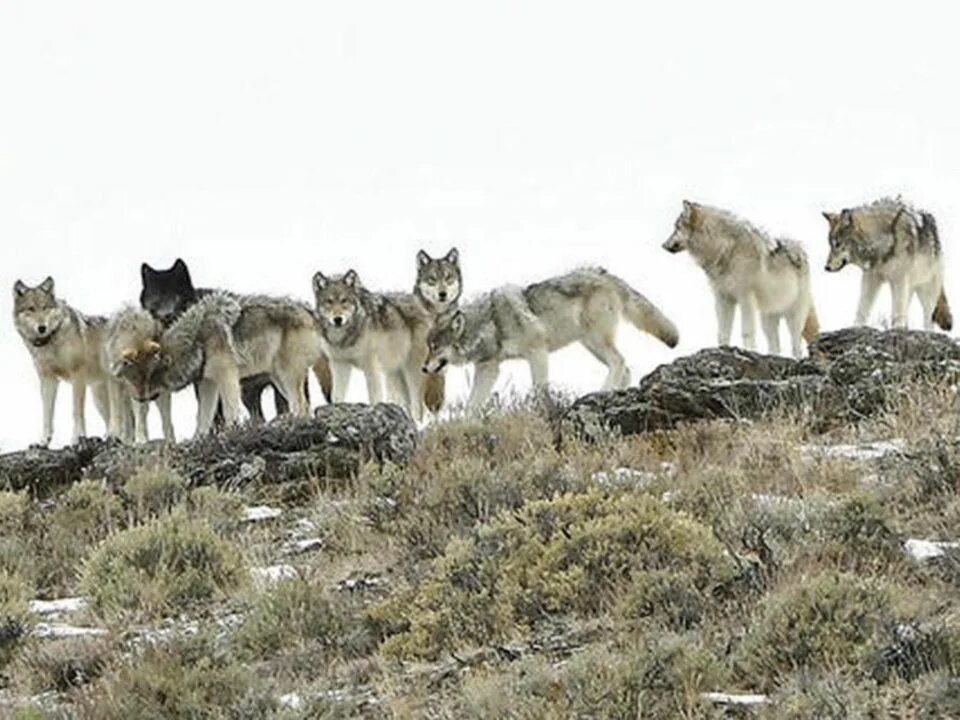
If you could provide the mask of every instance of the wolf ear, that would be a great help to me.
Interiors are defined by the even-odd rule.
[[[328,280],[319,270],[313,275],[313,286],[315,291],[321,291],[326,287]]]
[[[828,222],[832,228],[837,222],[839,218],[839,214],[826,211],[822,211],[822,215]]]
[[[358,274],[353,269],[349,269],[344,275],[342,279],[345,284],[349,287],[354,287],[359,284]]]
[[[141,277],[144,284],[150,281],[154,276],[156,272],[150,265],[144,262],[141,266]]]
[[[44,293],[53,294],[55,285],[53,277],[48,276],[44,280],[39,287]]]
[[[459,264],[459,254],[458,250],[454,246],[447,254],[444,259],[451,263],[455,264]]]
[[[177,258],[174,263],[172,269],[183,272],[187,271],[187,266],[185,262],[182,258]]]
[[[457,337],[461,336],[463,334],[465,327],[465,318],[462,311],[458,311],[453,316],[451,320],[451,328]]]
[[[14,293],[15,297],[22,296],[28,289],[25,283],[18,279],[14,285]]]
[[[422,249],[417,252],[417,259],[418,267],[421,268],[428,264],[432,259],[427,252]]]

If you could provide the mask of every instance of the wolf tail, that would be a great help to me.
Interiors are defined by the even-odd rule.
[[[616,287],[623,303],[625,316],[637,329],[655,336],[671,348],[676,346],[679,340],[677,328],[670,319],[643,295],[619,278],[609,275]]]
[[[940,243],[936,220],[932,214],[927,212],[920,212],[921,224],[919,228],[919,236],[920,244],[929,246],[933,248],[939,253]]]
[[[319,359],[314,364],[312,369],[320,385],[325,399],[327,403],[331,403],[332,393],[332,375],[328,359],[325,355],[321,355]]]
[[[437,412],[442,408],[445,397],[445,377],[443,372],[436,373],[428,373],[424,379],[423,394],[423,401],[428,410],[432,412]]]
[[[802,336],[809,344],[819,333],[819,324],[816,310],[813,304],[811,304],[802,330]]]
[[[941,328],[946,331],[951,331],[953,323],[952,316],[944,290],[942,287],[934,310],[932,316],[933,321]]]

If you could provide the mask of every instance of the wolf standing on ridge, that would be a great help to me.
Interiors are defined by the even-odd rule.
[[[935,219],[930,213],[916,210],[900,199],[883,198],[868,205],[845,209],[838,213],[822,212],[829,224],[830,251],[826,264],[826,271],[837,272],[850,262],[863,270],[860,297],[855,318],[856,325],[864,325],[881,285],[889,282],[892,298],[892,323],[894,327],[906,328],[910,299],[915,294],[923,307],[924,329],[931,330],[935,324],[947,331],[952,330],[952,317],[944,290],[944,262]]]
[[[222,402],[225,422],[229,425],[238,423],[240,415],[240,380],[264,372],[281,388],[295,416],[307,416],[309,407],[304,390],[307,373],[321,355],[320,338],[315,317],[306,305],[293,300],[263,296],[243,296],[214,292],[200,299],[164,330],[156,342],[148,337],[134,338],[126,361],[117,368],[118,375],[136,400],[145,402],[156,399],[162,392],[178,390],[192,383],[199,384],[199,405],[196,435],[201,436],[211,431],[218,400]]]
[[[320,272],[314,273],[313,284],[324,350],[331,363],[333,402],[344,401],[352,367],[356,367],[365,374],[369,403],[383,402],[385,396],[383,382],[386,378],[389,399],[406,407],[412,419],[418,421],[422,418],[423,376],[420,369],[427,355],[426,338],[433,318],[417,297],[407,293],[374,293],[363,287],[356,272],[351,270],[342,275],[329,277]]]
[[[90,388],[97,408],[107,425],[110,421],[106,374],[101,366],[100,353],[106,322],[106,318],[83,315],[55,296],[54,280],[49,277],[33,289],[17,279],[13,289],[15,326],[30,354],[39,377],[43,416],[43,428],[40,444],[47,447],[52,439],[55,402],[60,380],[71,383],[73,391],[73,429],[72,442],[76,443],[86,436],[85,413],[86,389]]]
[[[208,289],[194,287],[188,267],[179,257],[169,269],[158,270],[143,262],[141,268],[142,289],[140,296],[140,305],[167,327],[196,301],[215,291]],[[265,374],[246,378],[242,382],[242,400],[252,419],[259,421],[264,419],[261,401],[263,390],[268,387],[273,387],[276,411],[279,416],[289,412],[288,404],[280,391]],[[326,359],[321,357],[314,370],[326,399],[330,400],[330,377]]]
[[[750,350],[756,349],[756,315],[759,310],[770,353],[780,354],[779,326],[784,319],[790,332],[793,356],[799,358],[803,351],[801,338],[809,342],[820,332],[811,291],[809,264],[806,253],[797,242],[786,239],[774,239],[731,213],[685,200],[671,236],[662,247],[673,254],[687,249],[707,275],[715,297],[719,345],[729,345],[735,308],[739,305],[744,346]]]
[[[413,293],[433,319],[448,312],[456,307],[462,294],[462,277],[458,250],[453,248],[441,258],[433,258],[425,251],[421,249],[417,255],[417,275]],[[429,374],[424,381],[424,403],[430,411],[435,412],[441,408],[444,400],[445,384],[444,373]]]
[[[500,288],[436,320],[427,338],[429,354],[423,367],[424,372],[437,373],[448,364],[475,364],[475,373],[467,407],[472,410],[481,409],[488,399],[499,373],[500,364],[507,359],[523,358],[529,363],[534,389],[546,389],[549,379],[549,353],[578,341],[609,369],[603,389],[622,388],[630,383],[629,370],[614,341],[621,318],[625,318],[638,329],[653,335],[672,348],[678,343],[678,333],[673,323],[645,297],[619,278],[600,268],[585,268],[523,288],[509,287]]]

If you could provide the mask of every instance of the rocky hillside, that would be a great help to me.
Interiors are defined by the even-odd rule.
[[[941,334],[857,329],[822,335],[801,363],[727,348],[703,351],[659,368],[630,390],[589,395],[570,404],[550,397],[436,424],[419,434],[394,406],[320,407],[314,420],[249,428],[197,443],[129,449],[98,441],[58,452],[34,449],[0,458],[0,717],[27,718],[960,718],[960,347]]]

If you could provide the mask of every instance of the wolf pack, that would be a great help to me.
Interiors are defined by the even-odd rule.
[[[308,375],[313,372],[327,402],[343,403],[353,369],[363,373],[369,403],[388,401],[403,406],[415,422],[440,409],[445,400],[444,371],[449,365],[474,365],[467,411],[479,411],[490,401],[503,361],[521,358],[528,363],[535,391],[549,387],[550,353],[578,342],[608,369],[602,389],[619,389],[631,383],[627,364],[615,341],[622,319],[673,348],[678,344],[678,329],[661,310],[625,280],[601,268],[582,268],[523,287],[503,286],[465,302],[459,252],[453,248],[440,258],[418,252],[413,292],[378,292],[367,288],[355,270],[329,275],[319,271],[312,276],[313,305],[294,299],[194,287],[188,266],[180,258],[168,270],[142,265],[140,304],[126,306],[109,318],[83,314],[60,298],[50,276],[33,288],[18,280],[13,287],[15,325],[39,373],[43,423],[40,445],[50,444],[59,382],[72,385],[73,442],[86,438],[85,407],[88,390],[110,436],[126,442],[148,441],[147,415],[151,402],[160,410],[164,440],[175,441],[170,395],[192,385],[197,399],[196,437],[238,424],[245,413],[253,423],[264,421],[262,394],[272,388],[278,415],[308,416],[310,407]],[[780,323],[787,325],[794,357],[820,332],[811,289],[809,257],[799,242],[772,236],[726,210],[686,201],[663,248],[672,253],[689,252],[705,273],[715,298],[718,345],[729,345],[735,310],[739,308],[744,348],[755,350],[757,315],[771,353],[780,354]],[[922,308],[925,328],[951,330],[952,320],[944,289],[944,262],[934,217],[898,198],[823,213],[829,227],[826,271],[835,272],[849,264],[861,267],[863,279],[854,323],[864,325],[880,287],[890,285],[893,327],[906,327],[909,304],[915,294]]]

